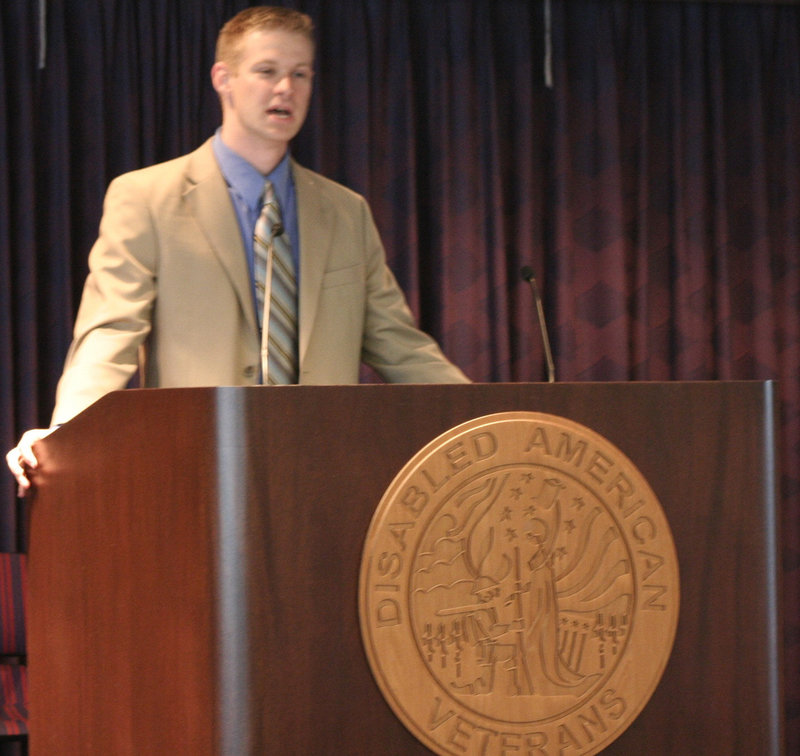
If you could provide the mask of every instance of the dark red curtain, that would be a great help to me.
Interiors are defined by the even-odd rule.
[[[364,193],[371,202],[394,269],[421,321],[472,378],[479,381],[540,381],[545,375],[531,292],[518,276],[521,265],[532,265],[543,291],[559,380],[664,380],[777,379],[779,383],[788,752],[800,751],[800,334],[800,8],[793,3],[552,0],[548,40],[544,0],[311,0],[289,3],[314,15],[320,33],[316,88],[310,119],[294,148],[299,160]],[[0,361],[0,439],[7,450],[22,430],[47,422],[108,180],[118,173],[189,151],[212,133],[220,116],[208,78],[216,29],[246,2],[220,0],[4,0],[0,6]],[[13,484],[8,476],[2,498],[1,548],[16,548]]]

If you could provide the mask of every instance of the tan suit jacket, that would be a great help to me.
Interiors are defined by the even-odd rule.
[[[58,388],[52,423],[63,423],[109,391],[124,388],[138,368],[139,346],[147,344],[146,385],[153,387],[251,385],[259,381],[260,343],[247,261],[235,212],[209,141],[194,152],[174,160],[120,176],[109,185],[99,235],[88,259],[90,268],[75,325],[74,336]],[[300,242],[299,340],[300,384],[357,384],[361,361],[371,365],[387,382],[454,383],[469,379],[442,354],[435,342],[416,328],[402,293],[385,262],[385,254],[367,204],[360,195],[293,162],[292,167],[297,196]]]

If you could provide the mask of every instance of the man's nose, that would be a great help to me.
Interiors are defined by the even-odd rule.
[[[279,79],[274,87],[275,91],[289,93],[293,90],[293,84],[292,79],[290,74],[287,74]]]

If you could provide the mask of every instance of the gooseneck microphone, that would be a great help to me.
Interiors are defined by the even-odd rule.
[[[255,279],[255,285],[263,295],[266,291],[268,282],[271,286],[272,266],[272,261],[274,253],[274,243],[275,239],[284,233],[284,228],[281,222],[274,222],[270,229],[270,237],[268,241],[268,259],[266,265],[266,270],[262,281],[256,274]],[[267,312],[269,305],[267,301]]]
[[[530,266],[526,265],[521,268],[520,274],[523,280],[527,281],[531,287],[536,305],[537,317],[543,343],[547,368],[548,378],[548,382],[552,383],[555,382],[555,370],[542,302],[534,273]]]

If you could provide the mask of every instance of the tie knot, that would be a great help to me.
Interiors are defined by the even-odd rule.
[[[280,206],[275,193],[273,183],[267,179],[265,186],[263,196],[263,202],[260,213],[260,218],[265,221],[266,226],[262,233],[266,231],[272,239],[284,233]],[[258,233],[259,227],[257,224],[256,230]]]
[[[262,205],[271,204],[276,207],[278,206],[273,183],[268,179],[265,183],[263,192],[262,197]]]

